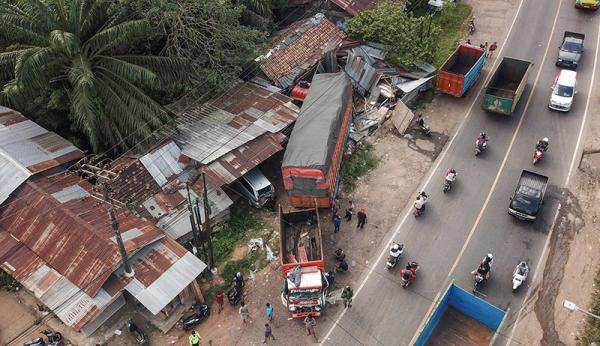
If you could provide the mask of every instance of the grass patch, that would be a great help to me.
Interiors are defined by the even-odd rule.
[[[261,222],[246,215],[242,216],[236,216],[231,219],[228,224],[220,229],[220,231],[214,233],[212,238],[214,256],[217,266],[220,266],[226,263],[234,249],[242,240],[246,240],[257,234],[263,227]]]
[[[581,345],[600,344],[600,320],[590,317],[589,317],[586,324],[583,335],[579,343]],[[600,315],[600,271],[596,274],[595,283],[595,290],[593,296],[593,303],[590,312],[596,315]]]
[[[342,180],[343,190],[348,193],[352,192],[356,187],[356,183],[357,179],[365,175],[370,171],[376,168],[379,162],[379,158],[375,155],[373,145],[367,142],[362,148],[358,148],[355,152],[343,166],[341,180]]]
[[[468,19],[472,11],[472,7],[469,5],[462,2],[456,3],[446,2],[442,11],[434,16],[433,22],[439,25],[442,29],[438,41],[438,46],[434,54],[434,59],[433,64],[436,68],[440,67],[455,49],[463,34],[465,21]]]

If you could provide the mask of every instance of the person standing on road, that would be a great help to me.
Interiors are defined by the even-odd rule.
[[[363,229],[364,226],[367,220],[366,210],[365,208],[361,208],[359,212],[357,214],[358,221],[357,226],[357,228]]]
[[[341,222],[341,218],[340,216],[336,214],[333,219],[334,227],[334,233],[338,233],[340,229]]]
[[[272,333],[272,329],[269,323],[265,323],[265,325],[264,338],[263,343],[266,343],[268,338],[272,338],[273,341],[276,339]]]
[[[333,202],[331,208],[333,217],[336,217],[334,216],[338,215],[340,206],[339,201],[336,197]]]
[[[249,318],[249,312],[248,308],[243,301],[242,303],[241,301],[241,306],[239,310],[240,317],[244,324],[246,324]]]
[[[307,332],[307,336],[312,334],[315,340],[315,342],[319,342],[315,332],[316,322],[316,321],[312,315],[313,314],[308,314],[308,315],[304,320],[304,324]]]
[[[349,201],[348,208],[347,206],[345,214],[345,218],[347,221],[351,221],[354,211],[354,206],[353,201]]]
[[[493,42],[489,48],[487,55],[488,58],[491,58],[494,52],[497,48],[498,46],[496,41],[494,42]]]
[[[219,313],[223,310],[224,302],[224,294],[222,291],[218,291],[215,296],[215,299],[218,306],[218,313]]]
[[[188,339],[189,339],[189,345],[192,346],[199,346],[200,344],[200,336],[195,332],[197,331],[192,331],[191,334]]]
[[[352,305],[353,291],[351,287],[350,286],[346,286],[343,291],[341,297],[344,301],[344,304],[345,308],[350,308]]]
[[[273,307],[270,303],[266,303],[266,315],[269,322],[272,322],[273,320]]]

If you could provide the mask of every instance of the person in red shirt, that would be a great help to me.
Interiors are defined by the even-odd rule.
[[[216,301],[218,306],[218,313],[219,313],[223,310],[224,302],[224,295],[222,291],[218,291],[215,296]]]

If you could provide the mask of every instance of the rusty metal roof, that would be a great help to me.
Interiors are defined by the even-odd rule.
[[[260,68],[275,85],[284,88],[292,86],[297,78],[313,66],[328,52],[337,49],[347,35],[339,29],[320,12],[312,17],[292,24],[282,33],[270,40],[269,51],[254,60],[260,63]]]
[[[83,157],[83,152],[62,137],[41,127],[14,110],[0,106],[0,205],[4,202],[29,176],[71,161]]]
[[[330,0],[335,4],[345,11],[353,16],[357,15],[359,12],[367,10],[374,8],[378,4],[378,0]]]
[[[218,186],[230,184],[259,164],[283,149],[282,144],[287,138],[281,133],[274,134],[266,133],[252,141],[230,152],[207,166],[206,171],[207,179]]]
[[[237,148],[242,146],[265,133],[275,133],[279,132],[294,122],[297,117],[299,110],[292,102],[291,98],[249,82],[240,82],[222,96],[198,107],[192,107],[180,115],[180,122],[177,133],[173,135],[173,139],[182,150],[182,154],[203,164],[208,164]]]

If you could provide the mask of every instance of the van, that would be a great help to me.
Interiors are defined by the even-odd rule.
[[[232,187],[245,198],[251,206],[258,208],[264,207],[274,196],[275,191],[273,186],[270,182],[259,169],[255,167],[237,180],[236,180]]]
[[[559,73],[553,86],[549,104],[549,108],[559,111],[568,112],[571,108],[575,94],[577,93],[576,86],[576,80],[577,74],[575,71],[567,70],[561,70]]]

